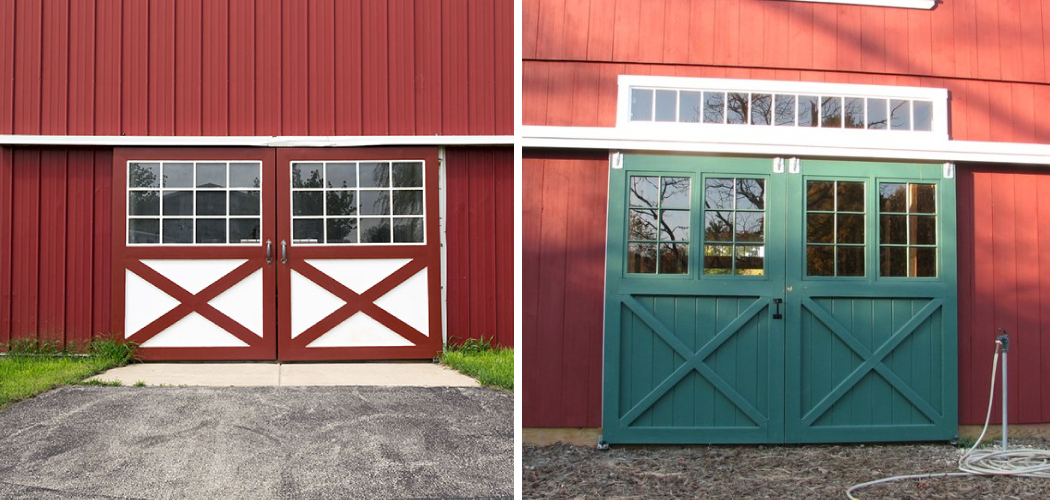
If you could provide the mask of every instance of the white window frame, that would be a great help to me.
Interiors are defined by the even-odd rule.
[[[827,141],[866,141],[882,139],[927,141],[928,139],[948,140],[948,90],[939,88],[911,87],[766,80],[721,79],[635,75],[620,75],[618,79],[618,95],[616,128],[640,134],[656,133],[666,137],[684,140],[696,140],[699,136],[739,135],[745,134],[752,140],[763,142],[797,138],[801,142]],[[770,94],[790,94],[919,100],[933,102],[931,131],[853,129],[813,127],[786,127],[782,126],[641,121],[631,121],[631,91],[634,87],[655,89],[742,92]]]
[[[859,5],[904,8],[930,10],[937,4],[937,0],[782,0],[787,1],[818,3]]]

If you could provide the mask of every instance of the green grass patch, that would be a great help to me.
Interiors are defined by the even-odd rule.
[[[469,339],[462,345],[449,345],[445,352],[440,359],[444,364],[478,380],[483,386],[501,389],[513,393],[514,385],[514,350],[493,345],[488,340]]]
[[[58,386],[80,383],[88,385],[114,385],[110,383],[94,382],[81,382],[86,378],[111,368],[125,364],[133,358],[135,345],[108,340],[96,340],[84,346],[70,345],[63,349],[54,344],[22,339],[2,347],[8,352],[0,358],[0,411],[18,401],[29,398]]]

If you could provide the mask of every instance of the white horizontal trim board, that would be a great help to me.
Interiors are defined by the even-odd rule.
[[[936,0],[782,0],[789,1],[819,3],[859,5],[921,9],[930,10],[937,4]]]
[[[811,129],[800,135],[786,134],[775,137],[755,137],[751,134],[724,132],[697,134],[672,134],[658,130],[645,131],[600,127],[522,126],[522,146],[528,148],[560,148],[741,154],[779,156],[861,158],[932,161],[941,162],[977,162],[1050,165],[1050,145],[1044,144],[942,140],[917,140],[904,136],[896,137],[892,136],[873,138],[863,134],[848,140],[821,140]],[[837,133],[850,131],[830,131]]]
[[[496,135],[480,136],[453,136],[449,135],[421,136],[87,136],[65,135],[0,135],[0,145],[57,145],[80,146],[180,146],[184,147],[205,146],[244,147],[354,147],[377,146],[419,146],[432,145],[436,146],[479,145],[514,145],[514,136]]]

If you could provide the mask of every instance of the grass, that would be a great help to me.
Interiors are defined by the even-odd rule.
[[[476,379],[484,386],[513,392],[514,386],[514,353],[513,349],[492,346],[489,340],[468,339],[461,345],[449,345],[440,359],[442,363]]]
[[[96,340],[84,346],[69,345],[62,349],[57,344],[21,339],[5,346],[7,354],[0,358],[0,411],[12,404],[59,386],[80,383],[87,385],[116,385],[108,382],[83,382],[84,379],[113,367],[125,364],[132,359],[135,345],[108,340]]]

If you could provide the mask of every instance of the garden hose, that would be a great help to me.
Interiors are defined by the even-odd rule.
[[[993,358],[992,375],[988,406],[985,423],[981,433],[973,446],[959,458],[959,472],[949,472],[895,476],[857,484],[849,488],[846,493],[849,500],[859,500],[852,494],[863,488],[882,483],[911,479],[980,475],[1001,475],[1050,479],[1050,451],[1035,449],[1003,449],[977,450],[985,436],[989,426],[995,391],[995,377],[1000,353],[1003,348],[1003,342],[997,339],[995,353]]]

